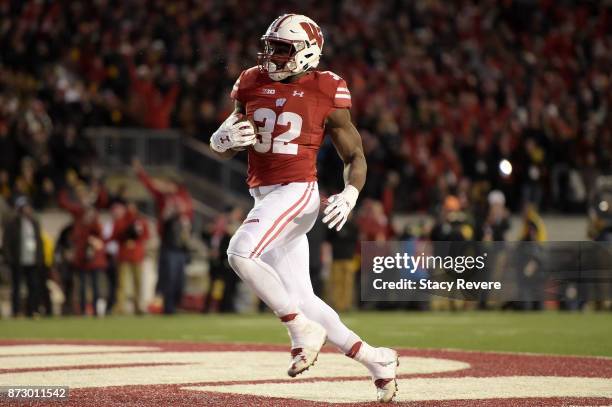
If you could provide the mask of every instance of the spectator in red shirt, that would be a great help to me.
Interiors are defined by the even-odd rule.
[[[139,212],[134,202],[127,205],[117,202],[111,208],[114,221],[112,234],[108,240],[118,242],[119,246],[118,260],[119,264],[119,282],[117,290],[117,310],[121,313],[125,311],[125,303],[127,295],[127,287],[131,278],[134,289],[134,294],[133,299],[134,305],[134,309],[137,314],[142,314],[142,298],[141,287],[143,268],[143,262],[145,255],[145,246],[149,236],[147,221]]]
[[[356,220],[359,230],[360,239],[370,241],[386,241],[389,231],[389,225],[382,203],[378,201],[369,199],[364,202],[360,210]]]
[[[157,227],[160,237],[163,233],[164,213],[166,207],[170,201],[176,200],[180,200],[182,211],[181,216],[185,216],[191,221],[193,218],[193,206],[190,194],[185,187],[169,180],[153,179],[146,173],[139,160],[133,159],[133,168],[139,179],[153,197],[156,207]]]
[[[135,116],[140,119],[145,126],[154,129],[166,129],[170,127],[170,116],[174,109],[179,91],[178,85],[174,82],[166,93],[162,94],[160,90],[156,85],[151,77],[150,69],[147,65],[142,65],[136,68],[132,60],[129,59],[127,64],[133,91],[132,104],[132,109]],[[176,68],[169,68],[167,74],[169,78],[176,78]]]
[[[93,295],[92,303],[93,313],[98,316],[97,304],[99,296],[99,281],[100,275],[107,266],[107,262],[101,224],[98,218],[98,213],[94,206],[87,203],[88,190],[83,185],[79,185],[76,190],[77,200],[71,200],[65,190],[60,193],[59,200],[59,205],[72,214],[74,220],[74,224],[71,236],[74,248],[74,257],[73,261],[75,269],[78,270],[80,283],[80,310],[82,315],[87,315],[87,306],[87,279],[91,287]]]
[[[158,279],[156,287],[156,293],[164,293],[164,313],[175,313],[174,304],[179,302],[182,292],[184,269],[187,259],[187,254],[184,242],[184,236],[190,232],[193,215],[193,207],[191,197],[187,189],[183,186],[171,181],[150,178],[138,160],[134,160],[133,167],[140,180],[152,195],[156,205],[157,221],[157,226],[160,239],[160,244],[158,264]],[[167,226],[171,226],[168,230]]]

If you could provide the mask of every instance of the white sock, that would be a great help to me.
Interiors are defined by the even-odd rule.
[[[347,356],[354,358],[356,353],[359,349],[358,344],[363,343],[362,339],[351,330],[348,336],[342,345],[343,346],[338,346],[341,351]]]
[[[359,349],[354,358],[356,360],[363,363],[366,362],[375,362],[377,354],[377,348],[373,347],[363,340]]]
[[[292,347],[297,347],[294,345],[301,345],[294,342],[296,338],[300,338],[300,333],[309,320],[299,311],[291,320],[287,321],[283,321],[281,320],[287,329],[290,337],[292,341]]]
[[[327,336],[328,342],[340,349],[345,354],[351,350],[352,345],[361,339],[341,321],[339,316],[331,307],[318,297],[312,293],[300,297],[299,307],[307,318],[317,322],[323,326],[327,332]]]
[[[285,326],[289,329],[301,328],[309,320],[300,312],[295,312],[294,314],[295,316],[291,319],[287,321],[282,321]]]
[[[354,346],[351,353],[347,353],[347,356],[351,357],[360,362],[364,364],[382,362],[388,362],[388,353],[385,353],[384,348],[373,347],[366,342],[361,340],[352,346]]]

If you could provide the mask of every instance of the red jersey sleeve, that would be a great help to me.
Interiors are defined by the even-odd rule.
[[[320,85],[323,92],[331,98],[332,106],[335,108],[351,108],[351,95],[345,80],[331,71],[325,71],[320,73]]]
[[[242,103],[244,103],[244,101],[241,94],[240,83],[242,78],[243,78],[245,71],[243,71],[235,82],[231,91],[230,97],[234,100],[236,100]]]
[[[334,107],[339,108],[351,108],[351,95],[347,85],[344,79],[340,78],[338,82],[338,86],[336,88],[334,96]]]
[[[260,73],[258,67],[253,67],[243,71],[242,72],[239,77],[234,84],[230,95],[232,99],[236,100],[244,104],[247,102],[247,92],[251,89],[256,85],[257,78]]]

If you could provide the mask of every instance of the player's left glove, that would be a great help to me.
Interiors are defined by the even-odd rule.
[[[346,221],[350,212],[355,206],[359,193],[357,189],[351,185],[347,185],[341,193],[330,196],[327,201],[328,205],[324,211],[325,217],[321,220],[325,223],[328,223],[328,228],[331,229],[336,225],[336,231],[338,231],[342,228]]]

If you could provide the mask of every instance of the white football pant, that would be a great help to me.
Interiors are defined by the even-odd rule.
[[[337,313],[328,305],[314,294],[309,273],[309,248],[306,234],[313,226],[319,211],[320,200],[317,182],[296,182],[249,189],[256,203],[231,240],[227,252],[230,265],[241,278],[278,317],[290,314],[302,312],[306,317],[319,323],[326,329],[329,341],[346,353],[360,338],[341,322]]]

